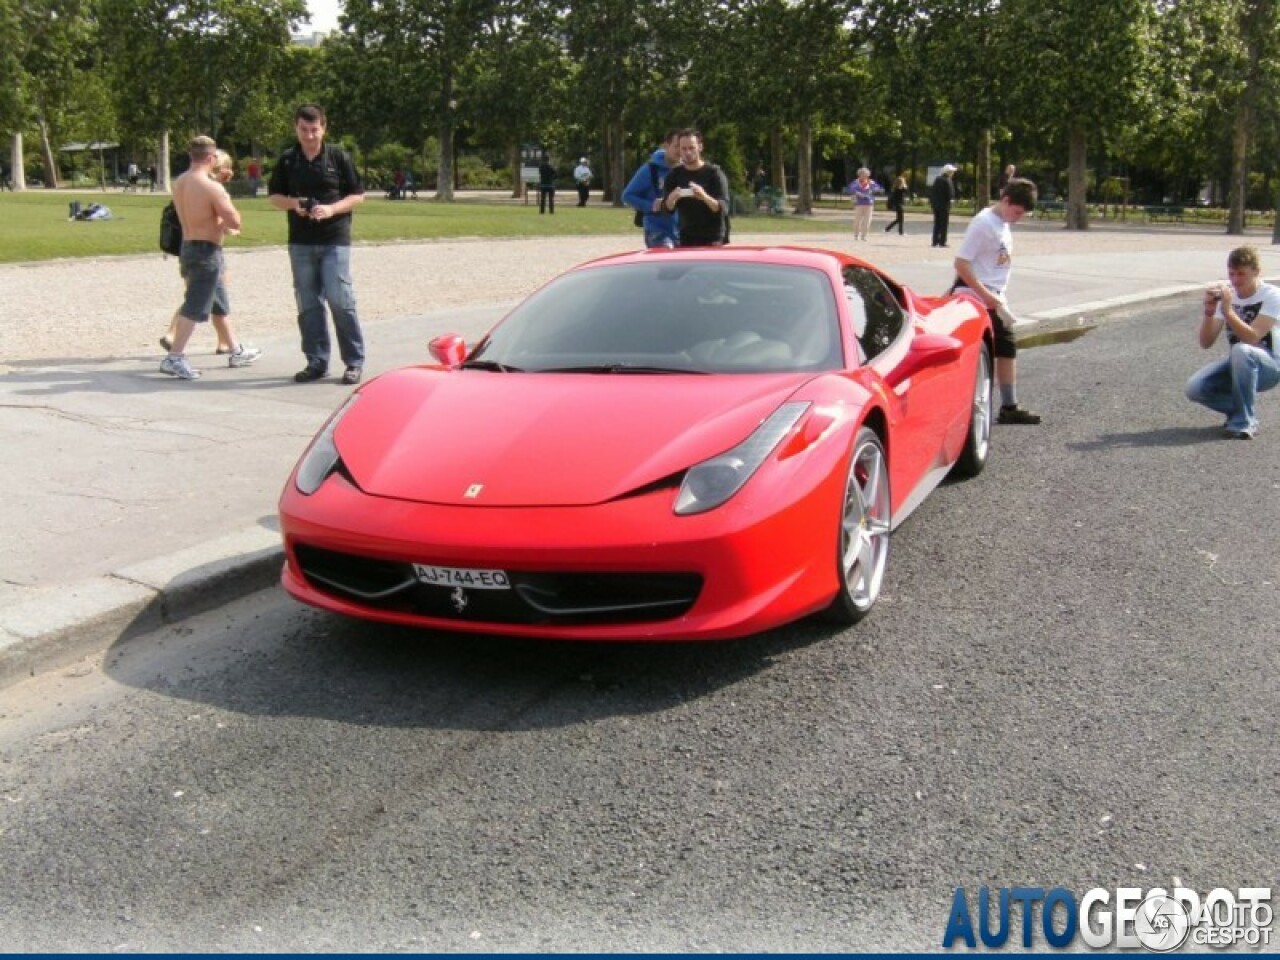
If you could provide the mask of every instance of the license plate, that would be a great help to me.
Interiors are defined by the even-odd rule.
[[[430,585],[450,588],[459,587],[474,589],[507,590],[511,588],[507,573],[501,570],[487,569],[455,568],[430,565],[413,564],[419,582]]]

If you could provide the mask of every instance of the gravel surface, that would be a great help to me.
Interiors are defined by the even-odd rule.
[[[97,258],[0,265],[0,367],[76,359],[125,357],[159,350],[156,345],[182,295],[176,261],[157,255]],[[453,307],[517,300],[568,267],[592,258],[635,249],[640,240],[638,230],[625,234],[571,238],[476,239],[355,246],[353,271],[360,316],[366,325]],[[248,342],[293,331],[296,315],[285,247],[228,251],[230,297],[238,331]],[[1202,248],[1208,239],[1222,240],[1221,229],[1103,226],[1084,232],[1065,232],[1060,222],[1036,221],[1016,228],[1018,256],[1083,252]],[[869,241],[857,244],[843,228],[849,216],[832,217],[832,234],[751,234],[746,221],[735,233],[736,245],[802,243],[857,252],[882,267],[905,262],[951,259],[968,220],[953,217],[951,250],[933,250],[924,243],[929,224],[921,216],[909,221],[907,237],[878,233]]]

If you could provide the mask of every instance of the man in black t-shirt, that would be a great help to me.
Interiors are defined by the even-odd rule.
[[[557,171],[551,163],[548,155],[544,152],[539,167],[539,214],[545,214],[549,210],[550,215],[554,215]]]
[[[364,188],[347,151],[324,142],[327,121],[323,107],[308,103],[295,110],[296,145],[284,151],[272,172],[268,189],[270,204],[288,214],[288,242],[305,368],[294,376],[299,383],[319,380],[327,374],[330,356],[330,341],[325,312],[326,302],[332,315],[341,358],[346,368],[341,382],[354,385],[361,380],[365,354],[362,331],[358,319],[350,269],[352,209],[364,200]]]
[[[668,211],[676,211],[679,219],[679,247],[717,246],[726,243],[729,194],[727,180],[720,168],[702,160],[702,139],[698,130],[686,129],[679,134],[680,165],[671,167],[663,183],[664,205]]]

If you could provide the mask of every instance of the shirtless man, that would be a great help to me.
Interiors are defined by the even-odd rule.
[[[175,315],[175,334],[169,352],[160,365],[160,372],[185,380],[196,380],[202,374],[188,365],[184,351],[197,323],[208,322],[216,303],[225,315],[227,299],[222,282],[224,271],[222,245],[225,235],[240,231],[241,218],[225,189],[211,174],[216,160],[216,144],[210,137],[198,136],[189,145],[190,168],[173,183],[173,201],[183,228],[183,243],[180,255],[180,270],[186,285],[185,300]],[[241,367],[253,363],[261,355],[258,349],[236,343],[229,358],[229,367]]]
[[[211,315],[211,323],[215,330],[217,337],[216,354],[223,355],[237,353],[238,342],[228,317],[229,305],[224,299],[215,298]],[[230,156],[225,150],[219,149],[215,153],[215,160],[210,175],[218,182],[225,185],[233,176],[233,164]],[[176,316],[171,320],[167,333],[160,338],[160,344],[166,352],[170,352],[176,335],[177,321]],[[227,278],[224,269],[222,284],[224,292]]]

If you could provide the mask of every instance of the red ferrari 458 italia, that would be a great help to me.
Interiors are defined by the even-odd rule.
[[[845,625],[866,616],[882,590],[892,531],[945,475],[980,473],[989,454],[993,339],[986,311],[968,295],[923,298],[854,256],[814,248],[724,248],[643,251],[586,263],[553,280],[520,304],[471,349],[455,334],[431,342],[434,363],[385,373],[354,392],[317,435],[288,481],[279,505],[287,557],[282,583],[307,604],[358,618],[450,630],[580,640],[690,640],[740,637],[821,611]]]

